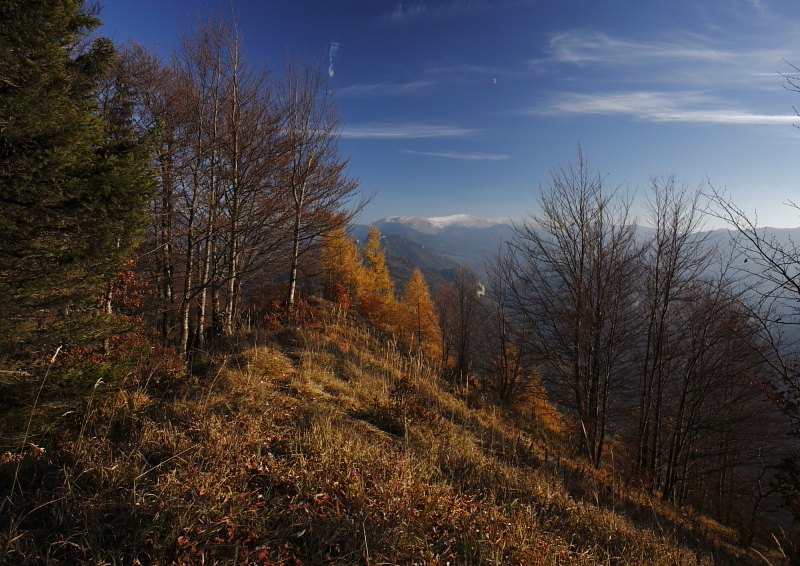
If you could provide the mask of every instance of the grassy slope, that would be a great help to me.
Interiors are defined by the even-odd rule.
[[[195,376],[130,380],[89,404],[70,430],[50,436],[44,451],[35,445],[0,456],[0,486],[7,495],[1,507],[0,564],[451,564],[675,564],[764,563],[755,553],[734,547],[732,534],[716,524],[673,509],[624,486],[612,469],[594,473],[569,456],[559,435],[526,411],[501,410],[472,393],[456,391],[422,364],[402,356],[339,313],[329,313],[314,327],[252,339],[208,360]]]

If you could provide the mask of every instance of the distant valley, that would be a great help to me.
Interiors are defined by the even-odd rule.
[[[443,217],[399,216],[385,218],[374,222],[384,236],[383,240],[390,269],[396,280],[403,281],[412,268],[417,265],[430,283],[443,280],[450,280],[459,266],[468,267],[484,279],[486,271],[484,261],[490,259],[494,254],[513,233],[510,219],[488,219],[462,214]],[[361,241],[365,238],[368,226],[359,224],[354,230],[354,235]]]
[[[406,216],[394,216],[377,220],[374,224],[380,229],[390,270],[396,281],[405,281],[414,267],[419,267],[432,286],[439,282],[452,280],[459,265],[473,270],[484,282],[486,277],[486,264],[513,234],[512,222],[509,218],[489,219],[463,214],[440,217]],[[800,242],[800,228],[782,229],[765,227],[761,229],[767,240],[771,239],[783,246]],[[698,233],[698,237],[707,239],[708,243],[715,242],[720,246],[722,257],[731,257],[731,233],[725,229],[716,229]],[[363,224],[354,226],[353,234],[361,242],[366,236],[368,226]],[[734,258],[730,266],[736,269],[745,269],[744,258]],[[652,229],[643,227],[638,230],[643,238],[652,233]]]

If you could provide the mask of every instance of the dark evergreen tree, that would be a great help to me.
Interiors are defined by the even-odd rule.
[[[111,41],[103,37],[90,41],[89,34],[101,23],[80,0],[21,0],[0,3],[0,333],[20,338],[34,319],[41,320],[54,312],[66,313],[86,305],[132,248],[142,223],[151,185],[144,142],[133,132],[126,91],[119,80],[109,82],[116,52]]]

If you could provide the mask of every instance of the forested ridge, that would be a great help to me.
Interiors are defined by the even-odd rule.
[[[486,263],[487,281],[461,267],[429,286],[421,270],[409,266],[405,280],[394,280],[377,227],[360,243],[348,231],[369,198],[339,151],[340,119],[321,64],[292,55],[276,70],[248,62],[236,24],[221,17],[200,19],[165,57],[134,43],[119,46],[98,35],[99,16],[80,0],[27,0],[0,4],[0,434],[0,562],[13,564],[787,564],[797,560],[795,523],[800,517],[800,472],[796,436],[800,411],[796,332],[800,249],[769,237],[719,190],[682,185],[672,174],[653,177],[644,212],[635,215],[631,194],[609,186],[579,148],[575,162],[555,167],[539,188],[535,214],[514,225],[512,238]],[[703,228],[711,215],[728,223],[734,246],[722,246]]]

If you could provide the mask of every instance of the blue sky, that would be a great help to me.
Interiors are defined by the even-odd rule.
[[[724,191],[745,211],[758,214],[760,224],[779,227],[800,227],[800,212],[783,205],[788,200],[800,201],[800,121],[793,108],[800,108],[800,94],[788,91],[780,74],[793,72],[790,62],[800,66],[800,3],[795,0],[639,0],[416,0],[235,0],[222,2],[224,14],[236,13],[250,62],[279,69],[286,55],[302,51],[328,68],[343,124],[340,147],[366,192],[378,191],[360,218],[365,222],[392,215],[440,216],[463,213],[486,217],[519,216],[536,210],[535,198],[553,167],[574,160],[579,143],[591,166],[600,169],[610,187],[622,186],[642,196],[651,176],[671,173],[692,187],[707,182]],[[107,0],[100,15],[105,24],[102,32],[120,42],[130,38],[166,53],[182,30],[190,28],[199,15],[219,12],[220,3],[191,0]]]

